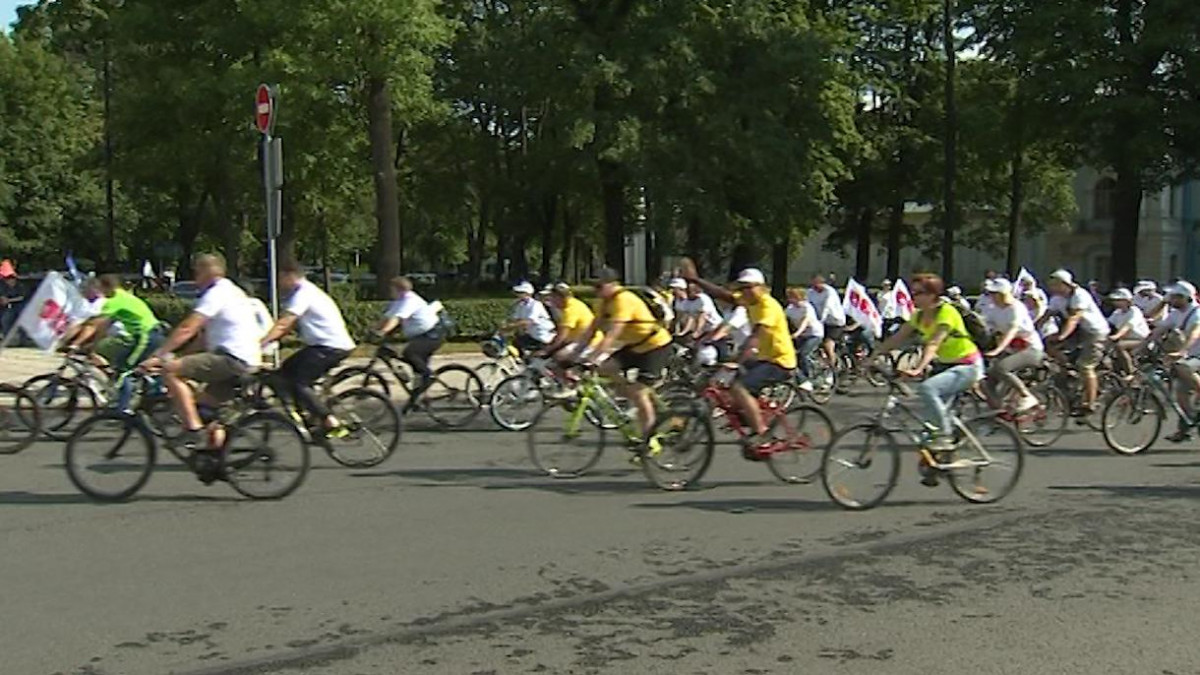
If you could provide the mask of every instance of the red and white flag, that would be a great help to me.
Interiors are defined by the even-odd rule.
[[[897,311],[900,317],[906,320],[910,318],[915,311],[915,305],[911,293],[903,279],[897,279],[892,290],[894,294]]]
[[[70,327],[79,321],[84,312],[86,302],[78,288],[57,272],[50,272],[45,277],[30,300],[25,305],[17,321],[17,325],[41,348],[50,351],[54,349]]]
[[[877,337],[882,336],[882,316],[874,302],[867,293],[866,288],[852,278],[848,280],[843,303],[847,315],[855,320],[859,324],[872,330],[873,334]]]

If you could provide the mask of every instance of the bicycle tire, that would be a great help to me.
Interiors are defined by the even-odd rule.
[[[972,503],[995,503],[1009,495],[1019,482],[1024,467],[1024,448],[1021,440],[1015,429],[994,415],[961,422],[987,449],[988,443],[996,446],[986,453],[991,456],[988,465],[944,471],[953,490],[963,499]],[[986,473],[991,477],[995,472],[987,472],[988,467],[1011,466],[1009,477],[1002,483],[999,489],[985,488],[979,478]],[[974,445],[964,440],[955,454],[957,459],[973,459],[978,462],[983,458],[965,458],[964,454],[972,454],[976,449]],[[1011,454],[1009,461],[997,461],[1002,452]]]
[[[1066,394],[1058,387],[1048,383],[1041,385],[1030,385],[1030,392],[1039,400],[1040,406],[1031,413],[1022,413],[1016,416],[1017,433],[1030,447],[1039,448],[1049,447],[1059,440],[1065,432],[1070,416],[1070,404]],[[1034,426],[1040,421],[1046,422],[1041,427]]]
[[[77,424],[100,409],[98,398],[93,390],[85,384],[74,378],[60,376],[55,372],[32,377],[22,385],[23,389],[31,395],[38,404],[41,414],[41,430],[50,440],[65,441],[71,437]]]
[[[391,385],[381,371],[367,366],[352,366],[341,370],[329,377],[323,387],[323,392],[326,397],[331,397],[348,390],[362,388],[375,389],[381,391],[385,396],[392,397]]]
[[[574,415],[578,408],[578,402],[574,408],[567,406],[549,406],[544,409],[526,431],[528,453],[532,462],[542,473],[557,479],[576,478],[583,475],[599,461],[605,447],[607,431],[603,426],[592,424],[583,419],[575,420]],[[588,406],[595,405],[587,401]]]
[[[443,428],[461,428],[469,424],[476,418],[483,408],[485,401],[482,381],[474,371],[462,365],[450,364],[437,369],[428,387],[421,393],[420,406],[433,421]]]
[[[767,467],[776,478],[785,483],[794,484],[807,484],[820,473],[824,452],[836,436],[836,428],[828,414],[817,406],[806,404],[797,404],[787,409],[775,428],[782,428],[787,445],[785,450],[771,453],[767,459]]]
[[[844,509],[856,511],[870,510],[885,500],[897,484],[901,463],[899,446],[891,432],[874,423],[867,422],[849,427],[838,434],[825,450],[822,457],[821,472],[822,486],[830,500]],[[877,461],[885,472],[883,481],[871,480],[875,490],[866,500],[853,497],[840,479],[841,475],[852,469],[869,470]],[[861,448],[853,447],[856,435],[864,435],[869,447]],[[844,460],[839,456],[844,453],[849,457]],[[867,456],[881,453],[881,457]]]
[[[813,362],[812,376],[810,380],[814,387],[813,392],[809,393],[809,397],[816,403],[820,405],[828,404],[839,387],[837,370],[829,365],[820,357],[814,357]]]
[[[400,443],[402,435],[402,417],[395,403],[388,397],[374,389],[360,388],[341,392],[328,401],[328,407],[349,433],[342,437],[323,437],[321,442],[330,458],[340,465],[349,468],[368,468],[380,465],[394,454]],[[357,446],[367,450],[360,455],[351,455],[351,449]]]
[[[524,431],[532,424],[545,404],[544,396],[536,378],[528,374],[519,374],[504,379],[492,390],[488,403],[489,413],[495,423],[503,429],[509,431]]]
[[[310,467],[309,447],[295,423],[283,414],[272,411],[257,411],[241,417],[230,424],[224,448],[221,454],[220,471],[231,487],[242,495],[255,500],[276,500],[290,495],[303,484]],[[280,461],[284,454],[283,443],[292,442],[294,448],[288,463]],[[290,473],[284,480],[274,481],[272,475],[284,475]],[[263,480],[257,480],[260,469]]]
[[[118,502],[130,499],[144,487],[150,478],[156,465],[157,445],[152,434],[138,417],[124,412],[112,410],[99,412],[81,423],[66,444],[64,451],[64,464],[71,483],[83,494],[94,500],[104,502]],[[120,489],[108,489],[97,486],[85,471],[85,457],[96,455],[94,450],[101,449],[99,456],[110,462],[114,462],[121,450],[125,450],[122,457],[134,459],[137,448],[128,447],[131,442],[140,442],[142,451],[128,469],[114,464],[97,473],[118,475],[125,474],[132,478],[132,482]]]
[[[681,491],[698,484],[711,465],[715,450],[715,436],[711,421],[711,416],[703,414],[693,406],[680,406],[660,411],[650,435],[653,445],[648,444],[639,450],[643,473],[652,484],[665,491]]]
[[[36,400],[22,387],[0,384],[0,455],[12,455],[20,452],[36,442],[42,436],[40,408]]]
[[[1159,397],[1146,387],[1128,387],[1109,400],[1102,413],[1102,434],[1107,447],[1115,453],[1124,456],[1133,456],[1148,450],[1158,440],[1164,422],[1167,416],[1166,409]],[[1125,443],[1116,438],[1117,429],[1125,430],[1149,419],[1149,432],[1144,441]]]

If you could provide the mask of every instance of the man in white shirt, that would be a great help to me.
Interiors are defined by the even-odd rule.
[[[822,345],[823,351],[828,363],[836,365],[836,343],[841,340],[846,324],[846,315],[842,300],[838,291],[827,284],[824,277],[820,275],[815,275],[812,280],[811,286],[807,294],[807,299],[815,311],[824,328],[824,339]]]
[[[250,299],[243,290],[227,278],[224,258],[215,254],[197,256],[194,266],[194,277],[201,292],[193,310],[143,365],[148,369],[161,368],[165,385],[183,423],[185,434],[184,443],[199,449],[219,450],[223,444],[223,432],[214,425],[205,445],[202,438],[203,423],[197,408],[197,398],[187,380],[203,383],[206,387],[200,397],[201,402],[213,407],[232,398],[240,378],[261,366],[260,329],[251,310]],[[205,334],[205,352],[174,359],[170,356],[195,337],[202,328]],[[201,478],[209,482],[216,479],[216,475],[202,473]]]
[[[1154,329],[1142,346],[1155,342],[1161,344],[1164,350],[1169,350],[1168,356],[1179,359],[1172,370],[1177,400],[1185,415],[1179,419],[1176,433],[1165,438],[1171,442],[1180,443],[1190,439],[1190,430],[1196,423],[1196,414],[1193,403],[1194,392],[1200,389],[1200,308],[1195,302],[1196,288],[1187,281],[1179,281],[1166,288],[1166,301],[1171,308],[1169,313]],[[1169,344],[1173,341],[1165,338],[1170,331],[1178,331],[1182,339],[1178,344]]]
[[[799,368],[804,379],[801,387],[808,391],[812,391],[813,385],[810,380],[813,368],[812,358],[824,338],[824,326],[820,321],[815,310],[807,298],[807,290],[802,288],[792,288],[787,291],[788,304],[785,309],[785,314],[792,329],[792,336],[799,363]]]
[[[1119,363],[1124,374],[1133,374],[1133,362],[1129,350],[1138,347],[1150,333],[1150,328],[1141,311],[1133,302],[1134,295],[1127,289],[1119,288],[1111,292],[1108,298],[1114,309],[1107,319],[1112,331],[1108,339],[1118,345]]]
[[[512,290],[517,297],[510,314],[509,328],[515,330],[514,343],[522,353],[530,353],[539,351],[554,340],[555,332],[555,323],[545,305],[533,297],[534,291],[532,284],[526,281],[515,285]]]
[[[401,354],[401,359],[412,367],[419,380],[413,392],[412,401],[418,400],[418,394],[424,391],[432,380],[432,371],[429,365],[431,357],[444,343],[446,338],[437,307],[425,300],[413,290],[412,281],[406,277],[397,277],[390,282],[393,301],[385,311],[385,316],[378,330],[380,336],[387,336],[399,327],[407,342]]]
[[[1133,303],[1142,313],[1148,323],[1153,325],[1165,318],[1169,307],[1164,301],[1164,297],[1157,290],[1157,284],[1151,280],[1143,280],[1136,283],[1133,289]]]
[[[687,297],[680,305],[684,318],[680,325],[681,335],[688,335],[697,340],[713,334],[724,322],[724,318],[717,308],[713,299],[696,284],[692,283],[687,285]]]
[[[674,316],[674,324],[672,327],[673,334],[678,335],[682,334],[681,330],[683,322],[681,313],[683,308],[687,302],[687,291],[688,285],[686,281],[680,278],[672,278],[668,284],[672,299],[671,306]]]
[[[1065,341],[1074,338],[1071,345],[1079,348],[1076,364],[1084,383],[1084,396],[1079,409],[1075,413],[1080,416],[1092,414],[1098,394],[1098,381],[1096,369],[1101,359],[1105,342],[1109,333],[1108,322],[1095,302],[1089,290],[1076,284],[1071,273],[1063,268],[1050,274],[1049,288],[1055,299],[1051,306],[1061,306],[1065,319],[1059,331],[1048,339],[1048,343],[1062,347]]]
[[[303,268],[294,261],[288,260],[280,265],[280,292],[285,298],[281,316],[261,340],[262,347],[272,344],[296,328],[305,346],[283,362],[278,373],[291,389],[290,396],[312,415],[314,420],[320,420],[326,433],[334,437],[344,436],[348,432],[332,414],[322,398],[313,388],[314,383],[347,358],[355,347],[339,308],[332,298],[305,277]]]

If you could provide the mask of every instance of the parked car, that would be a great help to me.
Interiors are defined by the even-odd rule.
[[[414,272],[407,275],[415,284],[428,285],[436,285],[437,281],[437,274],[430,272]]]
[[[190,300],[194,300],[200,295],[198,285],[193,281],[180,281],[171,286],[171,294],[181,299]]]

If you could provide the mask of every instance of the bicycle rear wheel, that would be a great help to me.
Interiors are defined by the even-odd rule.
[[[1015,430],[996,416],[992,415],[961,422],[973,438],[964,438],[954,453],[955,460],[951,464],[962,465],[945,471],[951,486],[957,494],[965,500],[975,503],[993,503],[999,501],[1009,494],[1018,482],[1023,469],[1024,459],[1024,448]]]
[[[494,421],[502,428],[509,431],[524,431],[531,425],[545,405],[543,394],[535,378],[526,374],[519,374],[503,380],[492,390],[489,402],[489,412]]]
[[[583,475],[598,462],[603,452],[607,432],[604,427],[589,422],[577,403],[574,407],[551,406],[544,409],[526,431],[528,452],[531,460],[539,470],[554,478],[573,478]]]
[[[1152,447],[1159,437],[1166,414],[1165,406],[1152,391],[1144,386],[1128,387],[1110,399],[1102,413],[1102,434],[1107,445],[1111,450],[1119,454],[1129,456],[1138,454]]]
[[[377,370],[363,366],[343,368],[328,378],[323,386],[325,396],[334,396],[348,390],[363,388],[376,390],[391,398],[391,387],[383,373]]]
[[[271,412],[255,412],[236,420],[230,428],[222,457],[221,468],[226,479],[236,491],[252,499],[279,499],[291,494],[302,484],[309,470],[310,458],[308,446],[294,422],[279,413]]]
[[[156,460],[156,444],[151,434],[135,416],[117,411],[104,411],[82,422],[67,442],[64,453],[64,462],[70,481],[80,492],[97,501],[112,502],[126,500],[142,489],[151,476]]]
[[[837,435],[823,453],[821,468],[822,484],[827,494],[833,502],[848,510],[865,510],[873,508],[885,500],[897,483],[900,467],[900,456],[899,447],[892,433],[873,423],[863,423],[848,428]]]
[[[820,472],[823,454],[835,436],[834,426],[829,416],[821,409],[811,405],[803,404],[793,406],[784,413],[772,427],[771,435],[783,443],[777,450],[773,444],[773,450],[766,460],[768,468],[774,476],[785,483],[798,484],[808,483]]]
[[[329,409],[348,432],[345,436],[326,436],[323,442],[330,457],[340,465],[352,468],[365,468],[377,466],[387,460],[396,450],[401,440],[402,426],[401,416],[394,402],[380,392],[369,389],[353,389],[338,394],[328,402]]]
[[[682,406],[660,411],[646,447],[642,451],[641,455],[643,472],[651,483],[664,490],[671,491],[683,490],[699,482],[710,466],[714,455],[715,439],[710,416],[702,412],[702,406]]]
[[[1030,387],[1030,391],[1038,400],[1040,404],[1036,409],[1017,415],[1017,430],[1021,437],[1032,447],[1042,448],[1052,445],[1063,435],[1070,417],[1070,405],[1066,395],[1057,387],[1047,383]]]
[[[432,381],[421,395],[421,404],[428,415],[441,426],[449,428],[459,428],[468,425],[480,413],[485,401],[485,397],[483,385],[478,375],[470,369],[460,365],[454,364],[441,367],[434,372]]]
[[[32,378],[24,383],[23,387],[37,402],[42,414],[41,425],[43,433],[53,440],[66,441],[73,433],[76,425],[88,416],[98,411],[99,407],[95,393],[84,383],[74,378],[60,376],[54,373],[50,373]]]
[[[41,415],[40,408],[35,399],[22,388],[9,385],[0,385],[0,454],[15,454],[35,443],[41,433]]]
[[[810,381],[814,387],[810,396],[814,402],[823,405],[831,401],[834,393],[838,388],[838,377],[837,370],[831,366],[821,356],[814,356]]]

